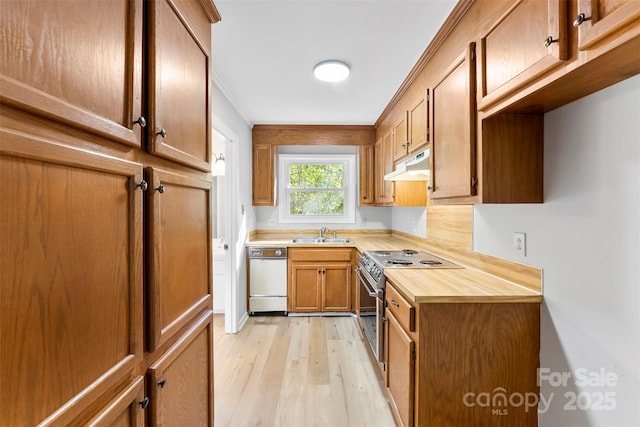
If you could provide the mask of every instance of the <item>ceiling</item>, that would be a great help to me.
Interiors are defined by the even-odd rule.
[[[214,80],[248,124],[374,124],[455,5],[457,0],[288,0],[282,1],[216,0],[215,4],[222,18],[213,28],[213,43],[212,64]],[[345,82],[327,83],[313,79],[313,65],[326,59],[340,59],[351,66],[351,75]]]

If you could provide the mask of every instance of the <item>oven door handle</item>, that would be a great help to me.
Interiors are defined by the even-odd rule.
[[[361,269],[356,267],[355,271],[361,283],[364,287],[370,297],[377,297],[378,292],[379,293],[383,291],[379,290],[374,289],[369,285],[367,279],[362,276]]]

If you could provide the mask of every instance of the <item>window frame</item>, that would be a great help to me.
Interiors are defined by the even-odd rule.
[[[356,179],[355,175],[356,165],[356,154],[278,154],[278,170],[279,174],[278,197],[280,202],[278,206],[279,223],[355,223],[355,211]],[[290,214],[290,193],[289,184],[290,180],[289,173],[289,164],[341,164],[344,169],[344,210],[342,215],[294,215]]]

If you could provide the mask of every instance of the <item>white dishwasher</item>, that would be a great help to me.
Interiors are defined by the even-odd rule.
[[[252,316],[257,313],[274,312],[281,312],[286,315],[287,313],[287,247],[267,247],[265,248],[249,248],[249,311]]]

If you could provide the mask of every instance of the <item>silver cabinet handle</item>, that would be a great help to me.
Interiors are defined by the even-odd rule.
[[[545,47],[549,47],[552,43],[560,41],[558,39],[554,39],[552,38],[554,37],[550,36],[545,39],[544,44]]]
[[[573,26],[576,27],[580,26],[583,23],[588,20],[591,20],[591,17],[587,17],[584,13],[580,13],[573,22]]]
[[[163,138],[166,138],[167,134],[166,130],[163,127],[158,133],[157,131],[157,135],[159,135]]]
[[[133,124],[137,124],[142,128],[146,127],[147,121],[146,123],[146,119],[142,116],[141,116],[133,122]]]

